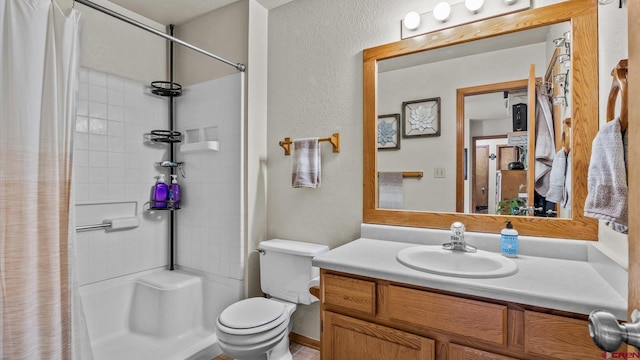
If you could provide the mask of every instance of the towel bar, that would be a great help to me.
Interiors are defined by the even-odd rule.
[[[423,176],[423,172],[421,171],[412,171],[408,172],[402,172],[403,179],[404,178],[422,178]],[[379,176],[379,173],[378,174]]]
[[[333,133],[332,136],[325,138],[319,138],[318,141],[323,142],[327,141],[331,143],[333,147],[333,153],[340,153],[340,133]],[[290,137],[286,137],[285,139],[279,142],[279,144],[284,150],[284,154],[288,156],[291,154],[291,145],[293,142]]]
[[[78,226],[76,227],[76,231],[79,232],[84,231],[88,231],[100,229],[108,229],[112,227],[112,223],[100,223],[102,224],[97,224]]]

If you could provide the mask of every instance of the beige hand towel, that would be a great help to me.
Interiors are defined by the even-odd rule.
[[[384,209],[402,209],[403,205],[403,179],[402,172],[380,172],[378,180],[378,207]]]
[[[591,158],[589,166],[588,179],[588,194],[586,199],[584,212],[587,216],[609,221],[615,230],[623,232],[628,224],[628,192],[626,176],[626,168],[622,133],[619,119],[615,119],[601,126],[600,130],[593,141]]]
[[[564,148],[559,151],[555,155],[550,173],[549,188],[545,200],[556,203],[562,203],[565,193],[565,180],[567,168],[568,157]]]
[[[293,188],[316,188],[320,186],[321,172],[321,163],[319,143],[317,136],[316,138],[309,138],[294,140],[293,143],[293,150],[292,183]]]

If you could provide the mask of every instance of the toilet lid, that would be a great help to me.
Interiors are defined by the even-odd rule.
[[[221,324],[230,328],[241,329],[246,329],[261,326],[272,322],[281,317],[285,309],[284,305],[278,302],[264,298],[255,297],[243,300],[235,303],[226,308],[219,316],[219,320]]]

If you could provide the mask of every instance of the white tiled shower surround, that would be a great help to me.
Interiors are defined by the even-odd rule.
[[[243,74],[240,73],[185,87],[182,96],[176,99],[177,130],[185,133],[186,130],[198,130],[200,139],[192,138],[186,141],[218,140],[219,144],[219,151],[206,150],[201,152],[190,153],[176,152],[177,160],[184,162],[186,178],[179,178],[183,188],[182,209],[177,213],[178,221],[177,231],[178,235],[177,260],[180,267],[238,280],[242,280],[244,276],[243,244],[241,240],[242,168],[242,125],[243,121],[242,94]]]
[[[108,232],[101,230],[76,233],[80,284],[86,284],[167,265],[169,261],[168,211],[144,211],[155,176],[162,172],[168,177],[168,171],[156,167],[155,163],[168,159],[168,145],[144,143],[144,135],[152,129],[168,129],[168,99],[149,94],[149,85],[82,67],[79,80],[77,120],[74,148],[74,187],[76,204],[93,204],[107,202],[137,202],[137,215],[141,223],[137,229]],[[176,151],[179,161],[185,161],[186,179],[179,178],[184,193],[183,207],[178,213],[177,263],[183,267],[223,277],[231,276],[236,279],[242,279],[243,270],[240,230],[241,182],[240,165],[241,77],[237,76],[188,87],[176,103],[178,127],[218,125],[220,137],[234,141],[222,141],[221,152],[188,154],[183,156]],[[78,212],[85,211],[86,207],[75,207]],[[132,216],[128,212],[117,216]],[[102,222],[98,214],[95,222]]]
[[[80,69],[77,99],[76,130],[74,144],[74,183],[76,204],[88,204],[118,201],[136,201],[140,225],[137,229],[109,232],[100,230],[76,233],[80,284],[90,283],[165,265],[168,261],[168,248],[167,244],[168,230],[167,214],[152,216],[143,212],[143,204],[148,200],[151,187],[158,172],[153,163],[166,159],[168,146],[151,146],[144,143],[143,135],[153,129],[166,129],[168,125],[168,109],[167,100],[150,95],[144,84],[86,68]],[[132,216],[133,214],[117,214],[117,216]],[[83,207],[76,207],[77,211],[84,211]],[[95,220],[101,222],[100,215]]]

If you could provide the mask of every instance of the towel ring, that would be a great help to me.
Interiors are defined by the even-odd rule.
[[[621,108],[619,117],[621,125],[621,131],[626,131],[628,123],[628,106],[627,77],[627,70],[628,59],[622,59],[611,72],[613,79],[608,99],[607,106],[606,117],[607,121],[615,120],[615,107],[618,94],[621,96]]]

